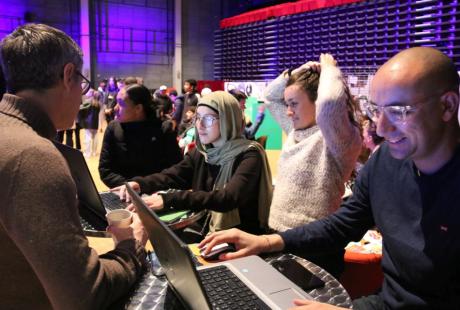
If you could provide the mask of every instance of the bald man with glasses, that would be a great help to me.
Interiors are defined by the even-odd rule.
[[[221,242],[234,242],[239,251],[222,255],[223,260],[262,252],[303,250],[314,252],[333,247],[343,247],[350,241],[358,241],[368,229],[376,226],[383,235],[383,248],[382,267],[385,281],[380,292],[354,301],[354,309],[460,309],[460,192],[458,188],[460,183],[460,133],[457,115],[459,100],[459,77],[454,64],[446,55],[433,48],[418,47],[402,51],[385,63],[377,72],[371,85],[370,98],[366,108],[370,117],[375,121],[378,135],[386,140],[360,172],[351,197],[333,214],[321,220],[277,234],[261,236],[250,235],[236,230],[215,233],[207,237],[201,245],[208,244],[208,249]],[[296,300],[296,309],[333,309],[337,307],[311,301]]]

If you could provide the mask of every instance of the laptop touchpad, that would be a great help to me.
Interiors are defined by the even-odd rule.
[[[270,299],[271,299],[278,305],[283,309],[291,308],[295,306],[293,302],[294,299],[303,299],[307,298],[303,295],[302,295],[295,290],[291,288],[289,288],[284,290],[272,293],[269,294]]]

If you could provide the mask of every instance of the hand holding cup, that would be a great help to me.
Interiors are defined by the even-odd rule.
[[[132,224],[133,215],[130,211],[124,209],[114,210],[107,213],[106,216],[109,225],[106,230],[111,233],[115,244],[117,244],[122,241],[128,239],[134,239],[133,235],[133,231],[130,225]]]

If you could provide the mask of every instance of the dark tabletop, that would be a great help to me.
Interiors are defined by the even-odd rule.
[[[134,290],[124,308],[127,309],[183,309],[182,305],[170,288],[169,288],[165,277],[155,277],[151,272],[147,272],[142,278]],[[279,260],[289,258],[294,258],[308,270],[325,282],[325,286],[323,287],[307,291],[314,299],[320,302],[324,302],[341,307],[350,308],[352,304],[349,295],[340,283],[326,271],[320,267],[302,258],[289,254],[277,254],[264,259],[269,263],[275,260]]]

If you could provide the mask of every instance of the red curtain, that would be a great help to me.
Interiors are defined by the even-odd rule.
[[[319,9],[347,4],[361,1],[363,0],[300,0],[293,3],[286,3],[252,11],[228,18],[222,19],[220,23],[220,28],[225,28],[265,20],[276,17],[290,15]]]

